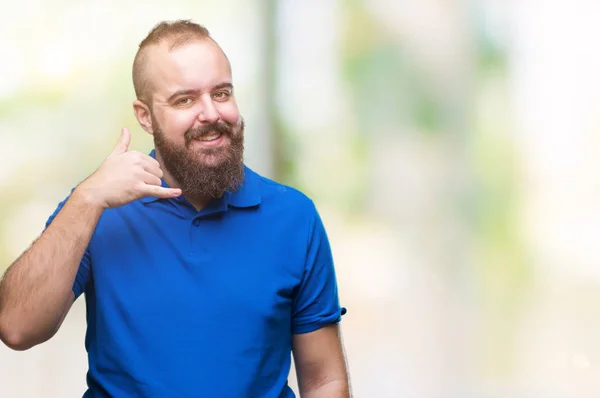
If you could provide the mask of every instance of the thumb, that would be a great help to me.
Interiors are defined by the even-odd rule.
[[[112,152],[112,154],[115,154],[124,153],[128,150],[130,142],[131,136],[129,131],[127,128],[123,128],[119,139]]]

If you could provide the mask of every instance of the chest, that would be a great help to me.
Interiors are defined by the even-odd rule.
[[[132,220],[122,217],[114,219],[97,237],[91,249],[93,281],[99,313],[123,314],[120,321],[134,325],[139,328],[159,328],[165,320],[183,327],[201,328],[211,324],[222,324],[232,319],[244,319],[255,324],[289,324],[294,293],[302,278],[304,269],[304,254],[300,244],[304,239],[297,229],[268,220],[230,220],[224,217],[190,220],[174,218],[168,220],[149,217]],[[258,216],[249,213],[248,217]]]

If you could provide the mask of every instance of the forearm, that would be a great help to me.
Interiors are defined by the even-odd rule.
[[[72,297],[72,286],[81,260],[102,212],[101,207],[90,205],[83,194],[75,190],[53,221],[39,238],[11,265],[0,283],[0,336],[9,345],[8,339],[15,345],[27,347],[40,343],[53,335],[62,320]]]
[[[308,388],[300,393],[301,398],[350,398],[350,389],[349,384],[347,379],[340,379],[338,380],[332,380],[317,386],[313,388]]]

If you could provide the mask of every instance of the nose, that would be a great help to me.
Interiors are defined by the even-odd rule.
[[[198,114],[198,120],[202,123],[216,123],[219,119],[219,113],[215,106],[215,105],[211,98],[204,97],[201,101],[201,107]]]

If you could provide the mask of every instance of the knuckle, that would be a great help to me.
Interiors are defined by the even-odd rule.
[[[139,158],[134,151],[131,151],[127,152],[127,155],[132,164],[136,165],[140,163]]]
[[[133,170],[133,177],[136,182],[138,182],[143,181],[144,175],[144,171],[142,168],[136,167]]]
[[[144,159],[144,154],[140,153],[142,152],[134,151],[130,151],[132,158],[138,163],[142,162]]]
[[[134,182],[133,186],[134,190],[138,191],[143,190],[146,184],[142,180],[138,180]]]

